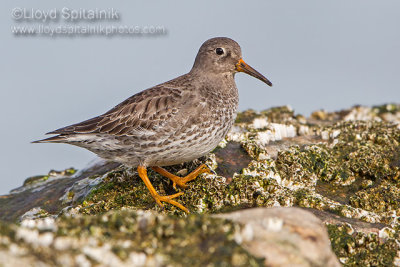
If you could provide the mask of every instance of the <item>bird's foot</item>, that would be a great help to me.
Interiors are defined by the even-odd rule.
[[[190,213],[188,209],[178,202],[172,199],[180,196],[184,194],[183,192],[180,192],[172,195],[164,196],[158,195],[160,194],[153,195],[153,197],[158,205],[163,208],[164,207],[162,203],[163,202],[165,202],[177,207],[178,208],[179,208],[185,212],[188,213]]]
[[[184,194],[185,193],[181,192],[172,195],[164,196],[159,195],[154,188],[151,183],[147,175],[147,172],[146,167],[142,166],[138,166],[137,170],[140,177],[143,181],[158,205],[163,208],[163,206],[162,202],[165,202],[175,206],[180,209],[189,214],[189,210],[185,207],[176,201],[172,199],[178,197]]]
[[[153,170],[166,177],[172,180],[174,189],[176,189],[176,185],[177,185],[181,188],[187,188],[188,186],[186,183],[195,179],[201,174],[203,173],[207,173],[211,174],[212,173],[208,166],[206,164],[202,164],[192,172],[184,177],[180,177],[170,173],[166,170],[158,166],[152,167]]]

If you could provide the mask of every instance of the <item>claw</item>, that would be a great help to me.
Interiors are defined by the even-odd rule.
[[[173,186],[174,190],[177,190],[176,186],[176,182],[173,182]]]
[[[146,167],[142,166],[138,166],[138,171],[139,175],[149,190],[158,205],[163,208],[162,202],[168,203],[179,208],[189,214],[189,210],[181,204],[172,199],[180,196],[185,193],[181,192],[172,195],[166,196],[160,196],[156,191],[150,182],[149,177],[148,179]],[[205,173],[211,174],[212,173],[208,166],[204,164],[202,164],[191,173],[184,177],[180,177],[172,174],[160,167],[156,166],[152,167],[153,170],[166,177],[173,181],[173,188],[176,189],[177,184],[181,188],[186,188],[188,187],[187,183],[197,178],[200,174]]]
[[[138,171],[139,175],[143,181],[158,205],[162,208],[165,206],[161,202],[165,202],[175,206],[180,209],[189,214],[189,210],[181,204],[176,201],[172,199],[178,197],[184,194],[185,193],[181,192],[172,195],[164,196],[159,195],[154,188],[150,182],[149,177],[148,179],[146,167],[140,166],[138,166]]]

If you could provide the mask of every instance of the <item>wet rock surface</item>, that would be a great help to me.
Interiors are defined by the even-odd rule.
[[[190,209],[193,214],[187,215],[169,204],[162,210],[156,204],[135,171],[116,164],[97,161],[81,172],[69,169],[27,179],[23,186],[0,198],[0,265],[11,266],[32,264],[74,266],[108,265],[165,266],[205,266],[250,266],[277,265],[292,261],[300,266],[335,266],[340,263],[346,266],[383,266],[400,265],[400,183],[400,105],[391,104],[373,107],[356,107],[337,112],[316,111],[308,118],[296,114],[288,107],[278,107],[259,112],[249,110],[239,114],[235,126],[214,152],[199,160],[166,168],[173,173],[183,175],[193,170],[201,163],[207,163],[215,174],[204,174],[190,183],[178,201]],[[149,170],[150,179],[160,195],[176,193],[170,181]],[[257,214],[268,221],[272,213],[277,222],[270,227],[263,225]],[[261,233],[255,238],[246,239],[246,231]],[[288,238],[284,243],[271,237]],[[315,216],[323,222],[324,228]],[[337,258],[331,252],[331,246]]]

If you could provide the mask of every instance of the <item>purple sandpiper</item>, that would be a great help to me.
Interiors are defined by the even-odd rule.
[[[214,149],[225,136],[235,121],[238,104],[238,92],[234,79],[236,72],[244,72],[272,86],[270,81],[243,61],[240,46],[234,40],[223,37],[209,39],[203,43],[199,50],[192,68],[190,72],[167,82],[157,85],[132,96],[102,115],[47,133],[57,135],[33,143],[67,143],[88,149],[106,160],[122,163],[127,166],[137,168],[138,173],[158,205],[163,206],[162,202],[167,202],[189,213],[187,208],[173,199],[183,194],[183,192],[165,196],[159,195],[152,185],[147,175],[147,167],[172,180],[174,187],[187,188],[186,183],[196,178],[199,174],[211,172],[204,163],[185,177],[180,177],[170,173],[161,167],[191,161],[205,155]]]

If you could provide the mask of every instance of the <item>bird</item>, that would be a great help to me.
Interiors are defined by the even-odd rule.
[[[187,183],[193,180],[202,173],[212,173],[207,165],[203,164],[184,177],[177,176],[167,171],[164,167],[191,161],[207,154],[213,150],[226,135],[234,123],[237,113],[239,97],[234,78],[236,73],[242,72],[252,76],[272,87],[271,82],[242,59],[241,48],[237,42],[227,37],[216,37],[206,41],[201,45],[191,69],[188,73],[140,92],[130,97],[102,115],[46,133],[56,135],[32,143],[65,143],[84,148],[96,154],[106,160],[120,163],[128,167],[135,168],[157,204],[163,208],[164,203],[168,203],[188,213],[190,211],[175,199],[185,193],[181,192],[170,195],[160,195],[155,189],[151,183],[147,173],[148,168],[171,180],[175,189],[177,184],[182,189],[188,187]]]

